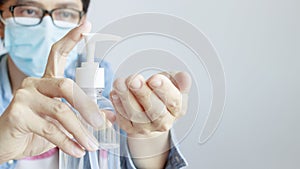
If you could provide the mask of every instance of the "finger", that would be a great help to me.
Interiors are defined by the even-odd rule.
[[[119,78],[120,79],[116,79],[113,85],[115,90],[115,91],[120,98],[122,104],[129,120],[135,123],[149,123],[150,121],[146,114],[144,112],[141,106],[137,101],[133,95],[127,87],[126,82],[125,84],[125,79]]]
[[[97,141],[92,134],[90,134],[87,130],[82,124],[71,109],[64,103],[55,99],[52,99],[44,96],[40,94],[36,94],[36,102],[33,106],[32,104],[32,109],[38,112],[44,116],[45,115],[50,117],[58,121],[63,127],[69,133],[77,140],[79,144],[89,151],[94,151],[98,149],[99,145]]]
[[[149,134],[150,132],[155,130],[150,122],[148,123],[139,123],[130,121],[124,109],[121,101],[119,97],[114,90],[111,93],[111,99],[116,111],[117,111],[117,121],[121,128],[127,132],[127,134]]]
[[[116,118],[117,122],[122,129],[128,133],[132,133],[133,131],[133,126],[131,122],[127,116],[127,115],[124,109],[120,99],[116,92],[114,91],[112,91],[110,95],[110,97],[112,101],[114,107],[117,115]]]
[[[111,98],[112,98],[115,109],[117,113],[117,121],[119,125],[128,135],[135,134],[148,134],[152,131],[151,128],[152,128],[151,123],[136,123],[132,122],[126,118],[126,113],[122,105],[120,98],[115,94],[111,94]]]
[[[147,81],[148,86],[153,90],[153,91],[162,101],[164,103],[171,114],[176,117],[182,116],[185,112],[186,111],[182,111],[182,107],[183,101],[182,94],[176,86],[172,83],[170,79],[165,76],[160,74],[157,74],[153,76]]]
[[[96,128],[101,128],[105,125],[106,121],[105,114],[99,110],[98,105],[88,96],[84,92],[76,83],[70,79],[64,78],[45,78],[39,79],[31,78],[27,78],[23,82],[22,86],[30,86],[34,85],[35,89],[42,94],[52,98],[58,97],[61,98],[65,98],[82,116],[89,124]]]
[[[192,80],[190,75],[186,72],[172,72],[170,73],[166,72],[162,72],[161,74],[169,78],[173,83],[179,90],[182,93],[188,93],[190,90],[192,84]]]
[[[135,97],[136,99],[143,108],[147,115],[150,119],[152,121],[154,121],[162,116],[164,116],[167,111],[166,112],[166,107],[162,101],[161,100],[147,85],[142,75],[135,75],[129,77],[126,82],[128,87]]]
[[[82,38],[82,33],[86,33],[90,32],[91,28],[91,26],[90,22],[85,21],[84,23],[77,27],[73,29],[66,35],[52,46],[49,57],[48,56],[48,61],[45,72],[43,77],[63,77],[64,75],[64,70],[67,57],[70,52]]]
[[[56,145],[66,153],[73,156],[78,157],[82,157],[85,153],[85,152],[77,143],[73,141],[68,137],[55,125],[45,120],[36,114],[34,113],[28,113],[28,115],[24,118],[28,118],[26,120],[31,123],[27,123],[27,127],[29,131],[34,133],[46,139],[50,142]]]
[[[121,115],[128,120],[129,120],[129,118],[125,111],[121,101],[120,98],[115,90],[112,90],[110,94],[110,100],[111,100],[115,110],[116,111]]]
[[[128,135],[129,136],[133,134],[140,134],[147,135],[154,131],[157,131],[162,132],[167,131],[171,128],[173,123],[175,119],[176,118],[169,113],[165,113],[164,112],[165,116],[161,116],[157,119],[154,121],[150,123],[136,123],[132,122],[126,118],[126,113],[122,105],[122,103],[119,97],[116,93],[115,91],[112,91],[110,96],[113,104],[117,113],[117,121],[119,125]]]
[[[179,90],[182,94],[182,112],[186,112],[188,108],[188,94],[190,91],[192,84],[192,79],[189,73],[185,72],[178,72],[170,73],[164,72],[163,74],[170,79],[173,83]]]
[[[102,111],[105,115],[106,118],[112,123],[114,123],[116,119],[116,116],[114,112],[107,110],[102,110]]]

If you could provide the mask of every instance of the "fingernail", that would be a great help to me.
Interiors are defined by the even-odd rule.
[[[73,148],[73,152],[77,157],[81,157],[85,155],[85,151],[75,146]]]
[[[161,86],[162,84],[162,80],[160,79],[156,79],[150,82],[151,87],[155,87],[156,88]]]
[[[125,92],[127,89],[127,85],[126,87],[125,83],[121,83],[123,82],[120,83],[116,86],[118,91],[123,92]]]
[[[132,89],[140,89],[142,85],[141,79],[140,81],[138,78],[135,78],[131,81],[130,86]]]

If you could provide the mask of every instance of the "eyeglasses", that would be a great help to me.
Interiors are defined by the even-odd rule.
[[[81,19],[85,12],[70,8],[60,8],[54,9],[50,11],[37,7],[28,5],[23,5],[19,4],[21,5],[17,5],[11,6],[9,8],[10,13],[11,12],[15,22],[20,25],[25,26],[32,26],[39,25],[42,21],[43,17],[47,14],[50,16],[55,26],[63,28],[69,28],[79,23]]]

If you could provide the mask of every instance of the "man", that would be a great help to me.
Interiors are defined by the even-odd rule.
[[[82,157],[86,151],[95,151],[98,147],[93,137],[81,124],[67,104],[60,101],[56,98],[64,98],[93,126],[103,125],[106,116],[109,120],[116,119],[119,125],[127,134],[127,140],[121,144],[128,152],[131,158],[121,157],[122,168],[180,168],[186,164],[180,156],[176,147],[171,147],[170,130],[174,121],[186,112],[187,96],[191,83],[190,77],[185,73],[181,72],[170,75],[157,74],[146,80],[141,76],[131,76],[125,79],[119,79],[115,80],[110,96],[117,114],[113,114],[108,112],[104,115],[99,112],[94,104],[89,102],[86,95],[82,92],[76,98],[79,104],[91,106],[75,106],[73,102],[74,97],[71,89],[79,88],[73,81],[62,76],[74,78],[67,73],[75,70],[71,67],[77,58],[74,47],[82,38],[82,33],[90,32],[91,26],[86,20],[86,14],[89,4],[89,0],[0,0],[1,18],[2,24],[0,30],[0,35],[4,40],[8,54],[0,57],[0,85],[1,89],[0,112],[0,168],[31,168],[42,165],[44,169],[58,167],[56,147],[75,157]],[[33,156],[38,158],[30,158],[31,164],[27,163],[22,160],[17,161],[13,159],[22,159]],[[75,141],[69,137],[64,130],[73,135]],[[47,159],[41,158],[43,152]],[[46,162],[52,166],[45,166]]]

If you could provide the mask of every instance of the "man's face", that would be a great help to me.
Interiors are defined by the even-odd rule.
[[[82,11],[83,6],[81,0],[8,0],[4,5],[0,7],[0,8],[3,12],[3,19],[5,19],[13,16],[9,10],[9,7],[13,5],[22,4],[30,5],[44,9],[50,11],[57,8],[71,8],[76,9],[80,11]],[[0,28],[0,37],[3,38],[4,38],[4,28],[3,24]]]

